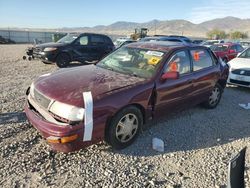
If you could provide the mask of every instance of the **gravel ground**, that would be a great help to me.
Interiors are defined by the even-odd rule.
[[[245,146],[250,146],[250,110],[245,110],[239,107],[237,103],[245,103],[250,102],[250,89],[228,86],[225,90],[221,102],[215,110],[207,110],[198,106],[178,113],[149,124],[152,126],[142,133],[135,143],[128,148],[121,151],[114,151],[104,143],[100,143],[74,153],[66,154],[53,152],[35,129],[27,122],[23,111],[26,89],[37,76],[54,71],[58,68],[54,65],[46,65],[36,60],[32,61],[25,61],[21,59],[27,45],[0,45],[0,92],[0,187],[7,187],[124,187],[205,187],[225,187],[227,179],[228,161],[233,155]],[[152,150],[151,143],[153,137],[161,138],[165,144],[165,152],[161,153]],[[249,175],[250,154],[247,150],[246,161],[246,172],[245,177],[246,187],[250,187]]]

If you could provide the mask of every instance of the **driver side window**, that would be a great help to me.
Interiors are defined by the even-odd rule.
[[[191,70],[190,65],[191,65],[189,56],[187,52],[188,51],[180,51],[176,53],[170,58],[170,59],[164,72],[164,73],[169,72],[179,72],[180,75],[183,74],[189,73]]]

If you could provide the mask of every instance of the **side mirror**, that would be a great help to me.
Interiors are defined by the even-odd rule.
[[[229,53],[236,53],[236,50],[231,49],[230,48]]]
[[[170,79],[174,79],[174,80],[179,78],[179,72],[168,72],[164,73],[161,77],[162,80],[164,81]]]

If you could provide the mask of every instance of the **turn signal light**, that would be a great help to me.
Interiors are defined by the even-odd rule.
[[[74,141],[75,140],[79,137],[78,136],[76,133],[75,135],[73,135],[65,137],[59,137],[51,136],[46,139],[49,143],[62,143],[62,144]]]

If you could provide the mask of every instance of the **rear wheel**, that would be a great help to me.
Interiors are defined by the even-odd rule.
[[[207,101],[203,103],[206,108],[211,109],[215,108],[219,103],[221,98],[223,89],[222,88],[219,84],[216,84],[211,93]]]
[[[58,55],[56,59],[56,63],[58,67],[63,68],[68,66],[71,60],[69,55],[65,53],[62,53]]]
[[[112,119],[109,125],[107,125],[108,127],[106,138],[107,143],[113,147],[115,149],[122,149],[132,144],[138,135],[141,128],[143,122],[143,118],[140,110],[134,106],[130,106],[125,108],[116,114]]]

